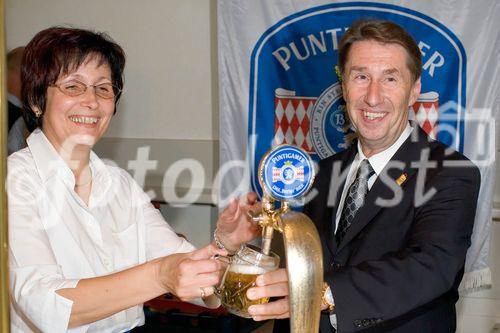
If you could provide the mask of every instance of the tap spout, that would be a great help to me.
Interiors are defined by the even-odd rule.
[[[279,217],[282,228],[286,257],[286,263],[289,285],[290,318],[291,330],[292,333],[317,333],[319,330],[319,326],[321,303],[321,295],[323,280],[323,257],[320,238],[317,230],[312,221],[304,214],[290,210],[285,212]]]

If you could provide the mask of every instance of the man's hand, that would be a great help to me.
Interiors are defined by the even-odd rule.
[[[225,246],[228,251],[236,251],[242,243],[246,243],[254,239],[260,235],[261,229],[257,223],[252,221],[248,214],[249,211],[257,213],[261,211],[261,204],[257,200],[257,194],[252,192],[247,194],[246,199],[232,199],[230,203],[220,215],[217,224],[217,236],[220,242]]]
[[[248,289],[247,296],[249,299],[254,300],[265,297],[284,297],[280,299],[266,304],[250,306],[248,310],[250,314],[255,321],[259,321],[271,319],[277,319],[288,318],[290,315],[289,311],[288,288],[288,277],[285,269],[278,269],[278,270],[266,273],[258,277],[256,281],[257,286]]]

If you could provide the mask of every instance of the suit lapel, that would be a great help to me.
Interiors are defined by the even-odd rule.
[[[391,159],[387,166],[383,169],[382,174],[386,174],[391,181],[397,183],[402,181],[398,186],[404,187],[415,174],[418,169],[412,167],[412,161],[419,161],[422,148],[428,147],[428,138],[424,131],[412,123],[414,129],[411,134]],[[366,197],[364,206],[359,209],[344,237],[336,250],[339,251],[349,243],[376,215],[382,209],[381,205],[376,204],[377,198],[390,199],[394,197],[394,192],[379,176],[368,193]],[[403,170],[389,166],[392,161],[404,162],[404,166]]]

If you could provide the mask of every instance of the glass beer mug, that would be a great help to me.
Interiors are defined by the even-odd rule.
[[[236,315],[247,318],[251,318],[248,312],[249,305],[262,304],[269,302],[269,298],[263,298],[256,300],[251,300],[247,298],[246,293],[249,288],[255,286],[256,278],[261,274],[278,269],[279,263],[279,256],[271,251],[269,255],[265,255],[258,247],[247,244],[241,246],[235,255],[231,257],[217,256],[218,259],[228,264],[220,284],[215,290],[216,295],[220,298],[222,305],[230,312]]]

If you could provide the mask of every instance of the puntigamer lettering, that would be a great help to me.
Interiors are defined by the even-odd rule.
[[[337,51],[339,42],[343,32],[347,31],[347,28],[334,28],[307,35],[299,38],[290,42],[286,45],[278,48],[271,53],[287,72],[291,67],[289,62],[294,59],[301,61],[307,60],[310,57],[329,52],[330,50]],[[430,43],[419,40],[418,45],[421,51],[423,63],[422,69],[428,72],[431,77],[433,77],[437,68],[442,67],[445,63],[445,58],[441,53],[432,49]]]
[[[275,163],[276,163],[284,159],[293,159],[299,161],[300,163],[304,163],[305,161],[305,160],[300,154],[290,153],[282,153],[284,154],[280,154],[272,158],[272,162]]]

